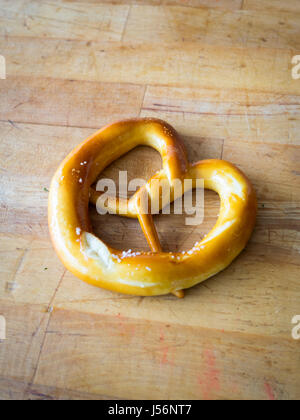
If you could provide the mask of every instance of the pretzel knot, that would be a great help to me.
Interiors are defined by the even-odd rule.
[[[183,290],[214,276],[229,265],[245,247],[254,228],[257,208],[256,196],[251,184],[242,172],[230,163],[220,160],[204,160],[194,164],[189,164],[185,149],[174,129],[163,121],[155,119],[137,119],[119,122],[105,127],[80,144],[61,164],[52,180],[49,198],[49,227],[54,247],[65,266],[75,275],[85,281],[96,286],[123,293],[143,296],[160,295],[171,293],[183,298]],[[100,194],[90,188],[101,172],[112,162],[139,145],[151,146],[161,154],[164,168],[150,180],[128,200],[118,199],[112,211],[128,217],[137,217],[151,248],[151,252],[125,252],[111,248],[93,234],[88,213],[89,200],[95,203]],[[190,180],[204,179],[204,188],[214,190],[219,194],[221,201],[220,215],[215,226],[204,239],[195,245],[190,251],[183,253],[167,253],[162,250],[151,214],[145,212],[142,197],[157,199],[158,192],[151,187],[151,182],[154,178],[168,183],[172,192],[169,202],[177,198],[173,187],[175,180]],[[169,204],[160,200],[161,207]]]

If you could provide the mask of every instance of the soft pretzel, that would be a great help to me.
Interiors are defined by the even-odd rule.
[[[246,246],[255,224],[257,206],[255,193],[251,184],[242,172],[230,163],[220,160],[206,160],[190,165],[187,159],[186,151],[175,130],[163,121],[155,119],[133,119],[119,122],[105,127],[80,144],[60,165],[52,180],[49,198],[49,227],[54,247],[65,266],[75,275],[90,284],[122,293],[144,296],[159,295],[172,293],[179,297],[183,297],[183,289],[189,288],[215,275],[228,266]],[[151,252],[142,252],[122,251],[111,248],[93,234],[88,213],[89,200],[95,202],[99,194],[90,188],[100,173],[112,162],[139,145],[151,146],[161,154],[164,168],[152,178],[167,180],[171,189],[175,179],[204,179],[204,187],[215,191],[220,195],[221,203],[220,214],[216,224],[206,237],[187,252],[181,253],[162,252],[151,214],[144,214],[141,204],[141,197],[146,193],[151,199],[155,193],[151,188],[150,180],[125,203],[120,199],[116,202],[115,211],[127,216],[138,218],[151,248]],[[122,212],[123,205],[128,203],[128,209]],[[173,193],[171,200],[176,198]],[[162,201],[161,206],[167,204]]]

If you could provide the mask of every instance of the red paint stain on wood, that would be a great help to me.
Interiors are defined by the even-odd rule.
[[[169,363],[168,356],[169,349],[168,347],[164,347],[163,349],[162,347],[162,358],[161,362],[162,364],[166,364]]]
[[[174,358],[175,356],[173,351],[171,350],[173,349],[172,345],[167,345],[165,335],[164,329],[162,327],[160,330],[159,342],[160,340],[161,346],[160,345],[159,350],[160,364],[163,365],[169,364],[170,365],[174,365]]]
[[[216,358],[213,350],[207,349],[203,352],[204,362],[204,371],[198,377],[198,384],[200,385],[203,397],[206,400],[210,400],[214,396],[216,392],[220,390],[220,382],[219,378],[220,372],[216,367]]]
[[[265,382],[264,386],[265,390],[266,393],[269,399],[269,400],[273,401],[275,400],[275,396],[272,388],[270,384],[266,382]]]
[[[120,334],[122,335],[126,335],[130,338],[132,338],[134,337],[136,328],[135,325],[130,325],[130,324],[126,318],[120,313],[119,312],[116,316],[119,320],[119,324]]]

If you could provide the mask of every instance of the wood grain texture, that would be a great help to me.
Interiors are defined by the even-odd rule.
[[[3,121],[11,120],[22,123],[36,123],[57,126],[92,128],[96,129],[111,122],[111,114],[117,120],[133,118],[140,112],[146,87],[140,85],[126,84],[104,84],[96,82],[85,82],[77,83],[73,80],[69,80],[37,78],[27,78],[12,77],[0,84],[0,92],[1,96],[5,94],[5,100],[0,105],[0,115]],[[114,101],[110,100],[113,96]]]
[[[300,399],[300,342],[291,338],[291,318],[300,312],[300,81],[291,78],[291,57],[299,53],[300,4],[298,0],[147,0],[53,0],[45,2],[33,0],[0,1],[0,54],[6,57],[8,78],[0,81],[0,312],[7,320],[7,340],[0,342],[0,399],[120,399],[124,398],[203,399]],[[228,269],[208,281],[189,290],[182,301],[172,296],[146,298],[120,295],[84,284],[63,268],[50,243],[47,224],[47,203],[50,180],[61,160],[80,142],[100,127],[116,120],[138,116],[164,118],[177,129],[186,145],[190,161],[220,157],[232,162],[244,171],[254,184],[258,196],[259,206],[256,230],[245,251]],[[213,192],[205,192],[205,222],[197,227],[185,226],[184,215],[156,216],[155,221],[164,249],[181,251],[189,248],[212,228],[219,212],[219,199]],[[115,216],[100,216],[91,206],[90,213],[95,232],[111,245],[124,249],[148,249],[137,221]],[[162,166],[160,156],[149,148],[138,148],[109,166],[101,176],[118,180],[119,170],[128,170],[129,178],[150,176]]]
[[[202,42],[206,45],[216,45],[242,47],[262,47],[299,49],[300,36],[299,21],[299,15],[292,13],[283,15],[279,12],[238,10],[232,11],[178,7],[171,6],[167,7],[147,6],[132,6],[124,35],[124,41],[128,42],[139,41],[145,43],[150,43],[193,42]]]
[[[297,0],[290,0],[283,2],[280,0],[262,0],[264,1],[256,0],[244,0],[242,7],[243,9],[248,10],[264,10],[271,11],[290,12],[299,14],[299,4]]]
[[[266,395],[266,386],[271,380],[275,385],[272,391],[276,397],[284,397],[288,391],[292,397],[297,397],[297,391],[293,389],[293,381],[290,377],[290,372],[297,361],[296,344],[291,340],[285,343],[286,358],[281,371],[282,379],[290,383],[284,392],[274,373],[270,377],[270,367],[278,360],[276,355],[279,342],[276,338],[262,338],[257,346],[258,337],[247,335],[228,335],[221,331],[203,330],[193,327],[185,327],[184,337],[182,333],[182,326],[169,325],[159,322],[133,320],[121,317],[99,316],[88,314],[80,314],[75,325],[72,313],[58,310],[53,316],[46,337],[45,346],[36,380],[40,383],[45,382],[74,389],[88,389],[97,394],[104,393],[108,389],[124,398],[143,398],[145,393],[159,399],[162,395],[166,398],[200,398],[207,399],[225,397],[230,389],[231,397],[237,398],[245,393],[254,398]],[[75,361],[81,360],[85,367],[84,373]],[[249,368],[249,376],[242,373],[246,363]],[[96,366],[101,366],[101,381],[99,378]],[[63,355],[53,361],[53,353]],[[186,346],[190,348],[189,357],[186,357]],[[256,379],[260,381],[261,385],[255,386]],[[135,387],[131,388],[128,383],[136,383]],[[236,352],[239,356],[238,364],[235,356]],[[60,378],[56,374],[57,370],[61,372]],[[73,328],[70,335],[70,323]]]
[[[117,43],[72,41],[36,38],[25,38],[6,37],[0,39],[0,47],[2,54],[6,56],[8,72],[11,76],[44,77],[119,83],[154,84],[177,86],[202,87],[209,86],[216,89],[244,89],[283,94],[299,94],[299,83],[291,78],[291,58],[297,53],[290,50],[258,48],[211,46],[199,42],[196,49],[195,42],[164,45],[136,43],[125,44]]]
[[[161,6],[176,5],[188,7],[194,7],[203,8],[207,7],[211,8],[232,9],[241,9],[243,0],[180,0],[143,0],[143,5],[150,5]],[[80,3],[88,3],[97,4],[101,1],[101,4],[122,4],[137,5],[141,4],[141,0],[81,0]],[[65,3],[69,3],[73,4],[77,2],[77,0],[61,0]]]
[[[10,36],[31,37],[38,36],[44,38],[75,39],[88,40],[97,38],[108,41],[121,41],[130,6],[124,5],[110,5],[96,4],[91,8],[81,3],[77,3],[70,5],[58,2],[30,0],[16,0],[12,2],[8,0],[2,0],[0,9],[1,35]]]
[[[182,133],[193,136],[197,132],[207,139],[246,141],[251,141],[275,144],[290,144],[299,145],[299,116],[300,104],[298,95],[290,95],[255,92],[245,90],[200,88],[181,88],[149,86],[146,92],[142,110],[142,116],[155,115],[160,118],[166,119],[174,124]]]

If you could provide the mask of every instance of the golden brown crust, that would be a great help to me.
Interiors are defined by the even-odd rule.
[[[225,269],[244,248],[249,240],[255,224],[257,206],[255,193],[250,182],[243,173],[230,163],[219,160],[208,160],[189,165],[185,149],[174,129],[163,121],[155,119],[137,119],[124,121],[107,126],[90,137],[81,144],[62,162],[52,181],[49,199],[49,227],[54,247],[65,266],[78,277],[91,284],[123,293],[147,296],[171,293],[183,298],[183,290],[199,283]],[[128,201],[128,217],[135,217],[139,219],[152,251],[137,253],[126,252],[110,248],[92,234],[88,213],[91,186],[95,181],[100,172],[112,162],[138,145],[145,145],[153,147],[161,153],[164,169],[154,176],[160,180],[164,179],[171,187],[175,179],[204,179],[204,186],[219,193],[221,200],[221,210],[217,223],[210,233],[191,250],[185,253],[162,253],[151,215],[143,214],[139,201],[140,196],[146,192],[153,200],[155,193],[151,188],[151,180]],[[91,190],[91,201],[95,203],[100,193]],[[121,199],[117,204],[116,212],[122,207]]]

